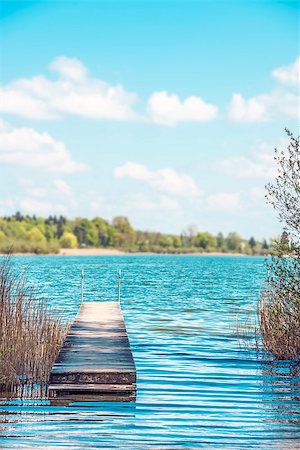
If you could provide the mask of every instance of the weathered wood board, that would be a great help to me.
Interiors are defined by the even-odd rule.
[[[68,334],[51,372],[48,390],[49,398],[69,397],[81,399],[94,397],[98,399],[103,396],[109,398],[118,396],[123,400],[134,400],[136,390],[136,370],[128,338],[122,311],[118,302],[83,302],[77,316]]]

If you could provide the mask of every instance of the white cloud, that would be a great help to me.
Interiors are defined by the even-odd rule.
[[[280,67],[273,70],[272,74],[275,79],[284,84],[298,86],[300,81],[300,57],[298,57],[295,61],[295,62],[287,66]]]
[[[36,214],[44,217],[50,214],[60,214],[69,215],[74,207],[78,207],[78,203],[75,199],[71,186],[63,179],[46,179],[42,184],[28,183],[24,180],[19,180],[19,183],[23,186],[22,195],[18,200],[18,209],[25,213]]]
[[[18,79],[0,88],[0,112],[16,115],[33,119],[55,119],[67,114],[100,119],[124,120],[139,119],[138,114],[134,112],[133,107],[136,103],[138,98],[136,94],[125,90],[120,84],[111,85],[101,80],[90,76],[86,67],[77,59],[60,56],[49,65],[50,70],[54,71],[59,76],[54,80],[38,75],[28,79]],[[177,95],[163,91],[153,93],[148,100],[148,118],[153,122],[164,125],[174,125],[179,122],[190,121],[207,121],[215,119],[218,113],[218,108],[214,105],[207,103],[197,96],[191,96],[181,101]]]
[[[179,122],[197,121],[209,121],[215,119],[218,113],[218,108],[214,105],[205,102],[199,97],[194,96],[188,97],[183,101],[180,101],[179,97],[175,94],[169,94],[165,91],[154,92],[148,101],[148,115],[153,122],[163,125],[175,125]]]
[[[273,77],[282,84],[287,86],[285,87],[280,85],[270,92],[255,96],[248,99],[244,98],[240,93],[233,93],[228,109],[228,115],[231,120],[241,122],[260,122],[273,120],[277,117],[282,116],[299,119],[299,93],[295,93],[293,90],[289,90],[288,85],[292,87],[299,85],[299,71],[300,57],[294,63],[289,66],[275,69],[272,73]]]
[[[218,170],[225,174],[234,176],[238,178],[249,179],[271,179],[276,173],[276,169],[272,155],[266,154],[255,154],[251,157],[241,156],[235,156],[225,159],[216,162],[216,166]]]
[[[76,82],[84,82],[87,77],[88,73],[87,69],[82,63],[82,62],[74,58],[69,58],[62,56],[56,58],[50,65],[50,69],[58,73],[65,79],[73,80]]]
[[[235,121],[257,121],[266,120],[266,106],[262,100],[258,98],[252,98],[248,100],[244,99],[241,94],[237,93],[233,94],[231,102],[229,108],[229,118]]]
[[[267,94],[263,94],[246,100],[240,93],[233,94],[228,111],[229,118],[234,121],[245,122],[262,122],[271,120],[281,115],[297,119],[299,116],[299,98],[296,94],[278,89]]]
[[[48,67],[58,75],[54,80],[41,75],[35,76],[29,79],[18,79],[0,87],[0,112],[16,115],[33,119],[55,119],[67,115],[73,115],[89,118],[120,120],[137,120],[141,118],[133,109],[139,97],[134,93],[128,91],[120,84],[112,85],[101,80],[90,76],[86,67],[78,59],[59,56]],[[296,92],[287,90],[299,85],[299,73],[300,57],[291,65],[274,69],[272,74],[279,84],[273,91],[247,98],[240,93],[233,93],[228,109],[228,116],[231,120],[239,122],[259,122],[272,120],[281,115],[293,118],[299,118],[299,97]],[[171,94],[166,91],[155,92],[149,97],[147,105],[147,119],[160,125],[173,126],[181,122],[200,122],[214,120],[218,115],[218,107],[196,96],[191,96],[181,100],[176,93]]]
[[[175,211],[182,209],[179,204],[175,199],[170,197],[166,195],[161,195],[157,197],[159,198],[153,199],[141,193],[137,193],[129,196],[125,198],[125,208],[124,208],[126,212],[134,213],[141,210],[146,211],[160,211],[158,210],[166,211],[164,210]]]
[[[155,171],[148,169],[145,165],[132,162],[128,162],[123,165],[115,168],[114,175],[118,178],[122,178],[126,177],[146,182],[149,185],[159,191],[165,193],[172,194],[184,197],[193,197],[199,195],[200,193],[195,181],[190,175],[183,173],[176,172],[174,169],[168,168]]]
[[[21,199],[19,203],[20,208],[23,213],[33,214],[45,217],[50,214],[63,214],[63,215],[67,214],[67,209],[65,205],[54,203],[48,202],[44,200],[41,201],[31,197],[26,197]]]
[[[187,197],[191,196],[192,197],[199,194],[199,190],[194,179],[190,175],[182,173],[177,172],[170,168],[166,168],[154,172],[154,178],[152,182],[153,186],[157,187],[160,191],[182,196]]]
[[[7,214],[13,213],[17,210],[15,201],[12,198],[6,199],[1,198],[0,201],[0,214],[6,215]]]
[[[255,179],[270,180],[277,175],[277,166],[274,157],[274,148],[282,149],[286,148],[289,142],[286,138],[282,138],[276,145],[271,143],[259,142],[256,144],[252,152],[248,155],[230,157],[216,161],[216,169],[224,174],[244,179]]]
[[[29,79],[20,79],[12,82],[0,89],[0,111],[25,117],[37,119],[47,119],[56,118],[66,114],[70,114],[85,117],[121,120],[131,119],[137,117],[131,108],[137,100],[136,94],[128,92],[120,85],[110,85],[101,80],[89,77],[87,69],[79,60],[63,57],[57,57],[50,65],[50,69],[58,73],[59,77],[55,82],[40,75]]]
[[[55,179],[51,181],[54,188],[54,195],[57,195],[59,199],[64,199],[66,203],[69,207],[75,208],[79,206],[79,202],[77,197],[75,196],[72,188],[65,180],[61,179]]]
[[[89,203],[91,198],[96,197],[96,193],[90,196],[90,192],[81,192],[76,195],[70,185],[62,178],[51,178],[52,173],[49,173],[37,182],[31,179],[19,178],[17,181],[21,188],[18,193],[14,197],[13,209],[8,203],[6,208],[13,212],[19,210],[24,213],[46,216],[50,214],[63,214],[68,216],[77,215],[81,208],[85,208]],[[1,200],[0,202],[0,213],[1,211]],[[2,200],[2,204],[5,205]]]
[[[215,210],[221,210],[225,212],[232,212],[237,210],[237,209],[240,205],[241,197],[239,193],[220,192],[215,194],[208,196],[206,201],[209,208]]]
[[[37,98],[32,97],[30,93],[20,90],[12,84],[11,85],[0,87],[0,112],[5,113],[12,114],[33,119],[50,119],[56,117],[53,113],[52,114],[44,101]]]
[[[48,179],[44,181],[43,185],[39,185],[35,184],[32,180],[22,179],[17,180],[22,187],[22,191],[31,197],[36,198],[51,198],[55,197],[61,199],[64,197],[66,198],[69,204],[74,202],[74,195],[73,191],[71,187],[65,180],[61,179],[48,180]]]
[[[58,194],[62,195],[66,197],[72,197],[73,195],[73,191],[69,184],[64,180],[60,179],[55,179],[54,181],[53,179],[53,184],[55,187],[58,193]]]
[[[3,163],[52,171],[70,173],[83,171],[87,169],[85,164],[74,161],[64,143],[56,140],[46,132],[41,133],[31,128],[24,127],[20,128],[14,128],[3,121],[0,121],[0,162]]]
[[[48,193],[48,189],[47,189],[44,187],[40,187],[34,186],[36,187],[27,188],[27,193],[34,198],[43,198],[47,197]]]
[[[145,165],[128,161],[124,165],[116,167],[114,171],[114,175],[118,178],[125,177],[127,177],[138,180],[148,181],[152,180],[155,176],[154,172],[148,169]]]
[[[163,209],[174,210],[179,210],[180,208],[180,206],[178,202],[174,199],[164,195],[159,198],[159,208]]]

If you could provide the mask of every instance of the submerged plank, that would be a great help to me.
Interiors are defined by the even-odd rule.
[[[91,302],[82,303],[81,307],[52,369],[50,377],[49,396],[55,397],[72,394],[77,394],[83,397],[87,394],[106,394],[119,393],[132,395],[135,390],[136,376],[136,370],[128,338],[122,311],[118,302]]]

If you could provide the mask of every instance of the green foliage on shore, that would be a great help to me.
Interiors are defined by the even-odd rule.
[[[225,236],[221,233],[214,235],[206,231],[197,232],[193,227],[189,227],[179,235],[145,231],[134,230],[127,218],[123,216],[115,217],[110,223],[99,216],[91,220],[80,217],[70,220],[62,216],[51,216],[44,218],[33,216],[23,215],[18,212],[14,215],[0,218],[0,253],[31,253],[40,254],[57,253],[62,248],[114,248],[130,252],[178,253],[211,252],[234,253],[242,253],[252,255],[259,255],[269,253],[270,244],[266,240],[259,242],[252,237],[248,240],[242,239],[237,233],[232,232]]]

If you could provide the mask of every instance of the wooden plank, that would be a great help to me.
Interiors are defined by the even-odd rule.
[[[123,392],[121,393],[127,392],[131,392],[135,391],[135,385],[124,385],[118,384],[120,385],[100,384],[60,384],[58,385],[50,385],[49,388],[58,391],[63,391],[67,390],[71,392],[72,391],[76,391],[80,390],[82,392],[96,392],[94,391],[101,392]]]
[[[136,370],[128,338],[122,311],[118,302],[90,302],[81,304],[80,309],[53,367],[50,377],[50,385],[48,389],[49,397],[60,397],[64,395],[78,395],[82,397],[86,395],[121,393],[126,399],[128,394],[135,394]]]
[[[99,393],[94,394],[83,392],[73,394],[69,393],[68,394],[64,393],[61,396],[59,391],[55,397],[50,398],[50,404],[54,406],[68,406],[74,402],[133,402],[137,399],[135,393],[130,393],[132,394],[127,393],[121,394],[123,393],[103,393],[99,394]]]

